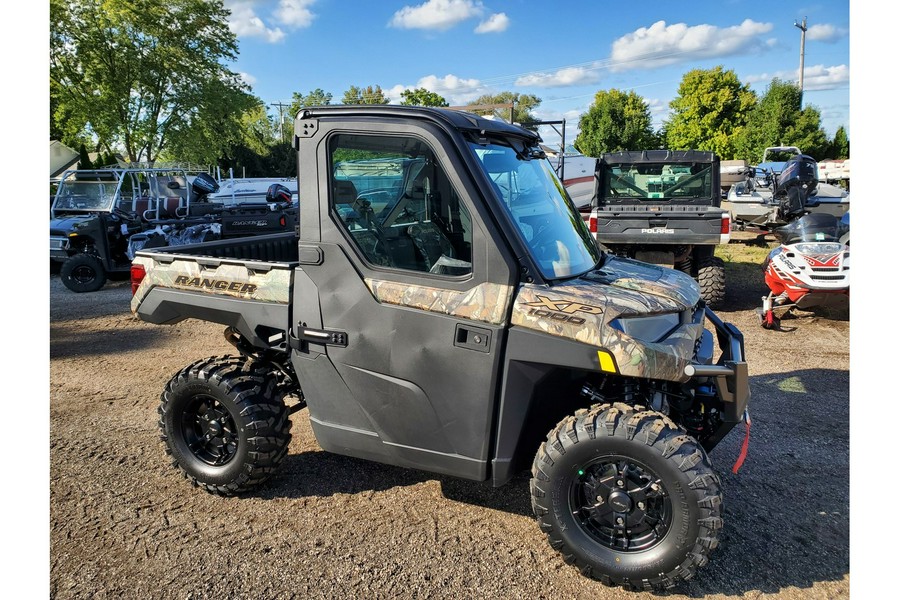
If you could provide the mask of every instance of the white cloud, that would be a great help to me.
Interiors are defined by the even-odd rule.
[[[820,91],[848,87],[850,78],[848,65],[825,66],[821,65],[804,67],[804,91]],[[742,78],[746,84],[764,83],[769,84],[775,77],[782,81],[799,83],[798,69],[786,71],[779,71],[772,74],[766,73],[752,75]]]
[[[285,25],[295,29],[300,28],[305,28],[311,25],[315,15],[310,11],[310,7],[315,3],[315,0],[280,0],[278,7],[274,14],[278,21]]]
[[[232,12],[229,18],[229,27],[237,36],[245,38],[254,37],[263,39],[270,43],[276,43],[282,41],[286,34],[280,25],[289,30],[293,30],[310,26],[315,16],[309,9],[317,0],[279,0],[277,6],[267,23],[257,13],[257,7],[272,4],[263,0],[224,0],[224,6]]]
[[[479,34],[486,33],[497,33],[505,31],[508,27],[510,22],[509,19],[505,13],[497,13],[492,15],[482,22],[475,28],[474,32]]]
[[[251,86],[257,82],[257,78],[250,74],[245,72],[239,72],[238,75],[243,82],[250,86]]]
[[[518,78],[515,82],[515,86],[548,87],[559,87],[593,83],[599,79],[599,75],[595,71],[581,67],[568,67],[560,69],[553,73],[532,73]]]
[[[393,101],[399,102],[403,91],[419,88],[423,88],[443,96],[451,106],[460,106],[492,91],[478,79],[463,79],[451,74],[439,78],[433,74],[420,78],[415,85],[406,85],[398,84],[384,91],[385,95]]]
[[[829,43],[833,43],[847,35],[848,31],[830,24],[817,24],[808,27],[806,35],[811,40]]]
[[[826,67],[823,64],[804,68],[804,90],[826,90],[844,87],[848,85],[850,79],[848,65],[841,65]]]
[[[613,41],[611,54],[612,70],[617,71],[639,68],[650,69],[698,59],[723,57],[758,50],[766,46],[767,42],[760,38],[773,29],[772,23],[760,23],[747,18],[740,25],[724,28],[704,24],[691,26],[681,23],[667,25],[665,21],[658,21],[649,27],[639,29]]]
[[[394,14],[389,24],[391,26],[403,29],[424,29],[447,30],[467,19],[482,15],[484,10],[481,2],[474,0],[428,0],[422,4],[415,6],[404,6]]]
[[[237,37],[256,37],[264,39],[270,43],[280,42],[285,36],[284,31],[277,27],[268,27],[256,13],[255,8],[256,0],[224,0],[225,8],[230,10],[229,27]]]

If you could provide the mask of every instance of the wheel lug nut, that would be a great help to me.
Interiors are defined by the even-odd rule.
[[[616,522],[618,525],[622,525],[624,522],[624,520],[620,517],[616,519]]]
[[[618,486],[620,487],[624,487],[624,481],[622,480],[618,480],[617,483]]]
[[[640,510],[644,510],[645,509],[645,505],[644,502],[639,502],[638,501],[637,506]]]

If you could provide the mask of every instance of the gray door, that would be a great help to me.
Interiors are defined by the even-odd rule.
[[[417,135],[335,134],[327,137],[326,149],[329,178],[319,193],[328,193],[329,209],[320,215],[322,239],[316,246],[320,260],[302,267],[295,279],[298,297],[308,296],[303,287],[319,296],[318,316],[305,309],[298,310],[297,337],[308,341],[294,361],[307,399],[316,439],[326,450],[476,479],[484,480],[510,299],[512,271],[506,262],[490,255],[499,252],[488,225],[477,212],[479,199],[468,191],[450,157],[439,151],[433,134],[423,130]],[[335,334],[326,345],[316,343],[315,335]]]

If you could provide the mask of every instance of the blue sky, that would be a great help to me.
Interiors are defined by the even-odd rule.
[[[290,102],[292,93],[320,88],[333,94],[336,104],[350,86],[380,85],[394,104],[400,102],[402,90],[423,86],[442,95],[453,105],[468,102],[483,94],[507,91],[534,94],[543,100],[535,115],[545,120],[567,120],[567,142],[574,140],[579,116],[587,111],[597,90],[632,90],[648,101],[655,126],[660,125],[686,71],[723,65],[761,95],[774,77],[796,82],[799,70],[801,31],[793,24],[807,18],[805,53],[804,104],[817,106],[829,137],[840,125],[850,132],[850,0],[824,0],[808,3],[762,0],[735,0],[675,2],[632,0],[627,2],[503,0],[224,0],[232,13],[230,25],[239,38],[240,56],[232,68],[242,74],[255,93],[267,103]],[[540,132],[547,142],[558,141],[558,135],[546,126]]]

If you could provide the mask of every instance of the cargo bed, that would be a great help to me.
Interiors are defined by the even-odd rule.
[[[292,232],[287,233],[160,248],[138,252],[132,264],[134,281],[136,269],[139,280],[130,306],[135,313],[140,306],[140,318],[151,323],[172,324],[192,317],[233,327],[255,345],[283,349],[287,341],[285,326],[290,322],[291,274],[299,262],[298,237]]]

